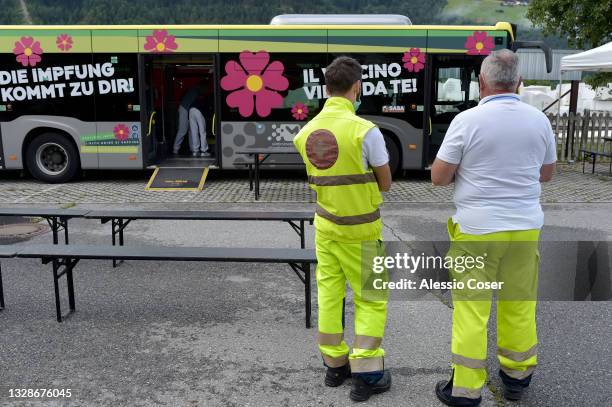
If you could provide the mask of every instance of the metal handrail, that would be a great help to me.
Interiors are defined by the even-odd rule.
[[[548,109],[554,105],[559,102],[560,104],[560,100],[564,97],[571,92],[571,89],[570,89],[567,91],[562,95],[542,110],[542,112],[546,112]]]

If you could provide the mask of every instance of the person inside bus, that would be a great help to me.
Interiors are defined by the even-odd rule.
[[[179,152],[180,148],[185,136],[189,130],[189,110],[198,98],[203,93],[204,83],[200,82],[199,84],[186,91],[181,100],[178,110],[178,128],[173,148],[173,152],[176,156]],[[190,148],[193,156],[199,156],[199,151],[194,148],[195,146],[191,136]]]
[[[210,157],[211,154],[208,151],[208,144],[206,138],[206,121],[203,113],[206,109],[205,101],[203,97],[198,97],[189,110],[190,136],[190,143],[193,156]]]

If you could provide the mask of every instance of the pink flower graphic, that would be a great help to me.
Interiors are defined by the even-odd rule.
[[[113,132],[116,139],[120,141],[124,141],[128,139],[130,135],[130,131],[128,127],[124,124],[118,124],[113,128]]]
[[[146,36],[146,41],[144,45],[144,50],[155,53],[165,53],[174,51],[179,47],[175,40],[176,37],[172,35],[169,35],[167,30],[153,30],[152,36]]]
[[[492,51],[495,46],[494,44],[493,37],[487,35],[486,31],[475,31],[472,36],[468,36],[464,45],[467,50],[467,55],[488,55]]]
[[[299,102],[295,103],[291,110],[292,115],[294,119],[299,120],[303,120],[307,118],[309,112],[308,107],[303,104]]]
[[[68,51],[72,48],[73,40],[71,36],[67,34],[61,34],[57,36],[56,40],[56,44],[57,48],[61,51]]]
[[[221,80],[221,87],[226,91],[232,91],[226,98],[227,105],[231,107],[238,107],[241,117],[248,117],[253,114],[254,108],[260,117],[266,117],[271,113],[271,109],[282,106],[284,97],[277,92],[287,90],[289,83],[287,78],[283,76],[284,66],[279,60],[268,64],[270,57],[269,52],[261,51],[254,53],[243,51],[239,56],[240,63],[233,60],[228,61],[225,66],[226,75]]]
[[[420,48],[410,48],[410,50],[404,53],[402,60],[404,62],[403,66],[410,72],[418,72],[424,68],[425,60],[425,54],[420,51]]]
[[[31,66],[33,67],[41,61],[41,56],[43,52],[39,41],[35,41],[32,37],[24,36],[20,40],[15,42],[15,47],[12,52],[16,55],[16,61],[22,64],[24,67]]]

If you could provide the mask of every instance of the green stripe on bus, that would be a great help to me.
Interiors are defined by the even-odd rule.
[[[108,153],[131,154],[138,154],[138,146],[81,146],[80,151],[85,154]]]
[[[329,31],[328,34],[329,38],[340,37],[363,37],[365,34],[369,37],[420,37],[418,36],[426,37],[428,30],[376,30],[371,29],[357,30],[351,29],[349,30],[337,30]]]
[[[428,35],[431,37],[465,37],[473,35],[474,30],[428,30]],[[485,31],[489,36],[496,34],[504,36],[508,34],[506,32],[494,31],[488,30],[490,31]]]
[[[170,29],[172,30],[167,30],[169,35],[173,35],[179,37],[185,36],[190,37],[218,37],[219,33],[219,30],[209,29],[196,30],[180,29]],[[154,30],[148,30],[138,29],[138,36],[144,37],[152,35]]]
[[[357,45],[372,46],[395,47],[415,47],[424,48],[427,43],[426,37],[395,36],[391,37],[375,37],[360,36],[358,37],[329,37],[329,46],[337,44],[342,45]]]
[[[270,37],[284,37],[288,38],[297,37],[321,37],[326,38],[328,34],[327,30],[285,30],[281,29],[259,30],[246,30],[240,29],[230,30],[224,29],[219,31],[219,37],[246,37],[261,36],[269,38]]]
[[[327,38],[323,37],[302,36],[298,37],[278,37],[278,38],[263,36],[223,36],[219,38],[222,40],[240,41],[247,42],[277,42],[292,43],[315,44],[327,44]]]

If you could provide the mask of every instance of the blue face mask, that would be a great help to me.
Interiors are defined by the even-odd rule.
[[[361,98],[360,100],[361,95],[358,95],[356,100],[353,102],[352,103],[355,111],[356,113],[361,104]]]

